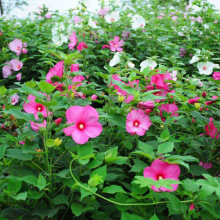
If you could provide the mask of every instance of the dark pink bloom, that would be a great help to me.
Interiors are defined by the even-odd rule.
[[[50,69],[46,76],[46,82],[51,83],[49,84],[53,84],[52,80],[51,79],[52,77],[57,76],[60,78],[62,78],[63,74],[63,61],[59,61],[61,62],[58,62],[55,66]]]
[[[30,122],[32,130],[36,131],[37,133],[39,131],[40,127],[42,127],[46,128],[46,120],[44,120],[43,123],[39,124],[40,123],[35,123],[31,121]]]
[[[26,143],[23,141],[19,141],[19,145],[20,144],[24,145]]]
[[[12,67],[12,68],[14,71],[18,71],[23,67],[23,63],[20,61],[16,59],[14,59],[10,61],[10,63]]]
[[[102,131],[102,125],[98,122],[99,118],[98,112],[93,107],[89,106],[81,107],[83,106],[71,106],[66,112],[67,123],[70,124],[75,123],[75,124],[63,129],[64,133],[68,136],[72,136],[73,140],[78,144],[84,144],[88,142],[89,138],[94,138],[100,135]]]
[[[192,120],[193,123],[196,122],[196,121],[193,117]]]
[[[212,96],[212,100],[213,98],[214,100],[218,98],[218,96]]]
[[[81,51],[85,48],[86,50],[88,47],[86,43],[84,42],[80,42],[77,47],[78,52],[79,51]]]
[[[124,45],[124,41],[123,40],[119,40],[121,39],[117,36],[116,36],[113,38],[115,39],[109,42],[110,48],[111,51],[114,52],[118,51],[119,52],[123,51],[123,48],[120,48]]]
[[[78,75],[74,77],[72,81],[72,82],[77,85],[74,86],[79,86],[83,84],[81,83],[84,79],[85,80],[84,76],[80,75]]]
[[[170,113],[172,114],[169,116],[173,117],[177,117],[179,116],[177,112],[178,112],[179,109],[178,109],[177,105],[173,103],[174,104],[161,104],[163,105],[159,106],[160,112],[160,114],[162,121],[165,121],[165,117],[164,119],[162,112],[163,114],[163,111],[167,112],[168,114]]]
[[[149,109],[147,108],[153,109],[154,107],[155,106],[153,101],[146,101],[144,102],[139,102],[138,104],[138,108],[143,109],[144,110],[145,109]]]
[[[71,67],[71,72],[75,72],[79,71],[79,64],[72,64]]]
[[[60,123],[61,125],[62,119],[62,118],[59,118],[55,120],[54,123],[56,123],[57,127]]]
[[[104,45],[103,44],[102,49],[108,48],[109,50],[110,46],[108,45]]]
[[[153,161],[150,167],[146,167],[144,170],[144,177],[153,179],[155,181],[163,179],[169,179],[179,181],[178,177],[179,177],[181,171],[178,165],[176,164],[170,164],[166,162],[161,161],[160,159],[155,159],[157,160]],[[171,184],[171,185],[173,189],[171,190],[164,187],[156,188],[153,184],[151,187],[154,191],[159,192],[163,191],[172,192],[177,190],[178,186],[178,184]]]
[[[151,84],[152,86],[155,85],[157,89],[161,89],[168,90],[169,88],[169,83],[165,82],[167,80],[173,79],[171,78],[169,73],[164,73],[166,74],[156,74],[151,77]]]
[[[127,132],[133,135],[135,134],[141,136],[143,136],[149,128],[150,127],[152,123],[149,118],[149,116],[145,115],[145,113],[140,109],[135,109],[137,110],[133,110],[127,115],[126,128]]]
[[[200,161],[199,165],[202,166],[207,170],[213,167],[211,162],[209,163],[205,163],[202,161]]]
[[[19,72],[16,76],[16,78],[19,82],[21,80],[22,76],[21,72],[20,74]]]
[[[190,99],[189,98],[188,103],[191,104],[197,103],[200,98],[201,97],[196,97],[192,99]]]
[[[48,112],[47,114],[47,110],[45,106],[39,103],[36,103],[35,101],[36,97],[32,95],[28,95],[28,98],[27,98],[30,102],[26,104],[24,101],[23,107],[25,112],[29,113],[34,114],[35,118],[35,119],[39,119],[38,115],[39,111],[43,116],[44,117],[46,117],[52,113]]]
[[[123,30],[122,32],[122,36],[125,40],[129,37],[130,33],[131,32]]]
[[[15,95],[14,93],[11,97],[11,104],[14,105],[18,103],[20,96],[15,93]]]
[[[206,134],[214,139],[218,139],[219,137],[218,129],[214,126],[213,119],[212,117],[211,117],[208,125],[205,125],[205,128]]]
[[[91,100],[96,100],[97,99],[97,95],[94,94],[91,96]]]
[[[28,49],[24,48],[22,49],[22,53],[27,54],[27,50]]]
[[[194,204],[192,203],[190,206],[190,210],[194,210],[195,208]]]
[[[153,109],[146,109],[144,110],[147,115],[149,115],[151,111],[152,113]]]
[[[9,47],[11,51],[15,52],[18,57],[21,53],[22,47],[22,40],[16,39],[13,40],[13,41],[9,43]]]
[[[213,104],[217,102],[217,100],[213,101],[207,101],[206,100],[205,105],[209,105]]]
[[[216,80],[220,80],[220,72],[214,72],[213,75],[213,79]]]
[[[71,41],[68,45],[69,49],[72,50],[73,50],[76,45],[78,41],[77,37],[75,32],[73,32],[73,33],[70,37],[70,41]]]

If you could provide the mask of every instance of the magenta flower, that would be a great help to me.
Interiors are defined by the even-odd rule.
[[[195,209],[195,205],[193,203],[190,205],[190,209],[191,211]]]
[[[19,72],[16,76],[16,78],[19,82],[21,80],[22,76],[21,72],[20,74]]]
[[[176,164],[170,164],[166,162],[161,161],[160,159],[155,159],[157,160],[153,161],[150,167],[146,167],[144,170],[144,177],[153,179],[155,181],[162,179],[169,179],[179,181],[178,177],[179,177],[181,171],[178,165]],[[157,192],[165,191],[170,192],[176,191],[178,187],[179,184],[171,184],[171,185],[173,189],[171,190],[164,187],[157,188],[153,185],[152,184],[151,189]]]
[[[68,136],[72,136],[73,140],[78,144],[84,144],[88,142],[89,138],[94,138],[100,135],[102,131],[102,125],[98,122],[99,118],[99,116],[97,110],[90,106],[84,106],[86,107],[78,106],[73,106],[68,109],[67,109],[66,113],[67,123],[70,124],[75,123],[75,124],[63,129],[64,133]]]
[[[161,120],[164,121],[165,121],[165,117],[164,119],[162,112],[164,111],[168,113],[168,114],[171,113],[171,115],[169,116],[173,117],[177,117],[179,116],[177,112],[179,110],[176,104],[172,103],[174,104],[163,104],[159,107],[160,111]]]
[[[196,97],[192,99],[190,99],[189,98],[188,103],[191,104],[197,103],[200,98],[201,97]]]
[[[73,33],[70,37],[70,41],[71,41],[68,45],[69,49],[72,50],[73,50],[76,45],[78,41],[77,37],[75,32],[73,32]]]
[[[141,136],[143,136],[147,130],[148,130],[152,123],[149,118],[149,116],[145,115],[143,111],[140,109],[135,109],[137,110],[133,110],[127,115],[126,128],[127,132],[133,135],[135,134]]]
[[[21,53],[22,51],[22,40],[16,39],[13,40],[13,41],[9,43],[9,47],[11,51],[15,52],[18,57]]]
[[[23,107],[25,112],[29,113],[34,114],[35,118],[35,119],[39,119],[38,115],[39,111],[43,116],[44,117],[46,117],[52,113],[50,112],[47,113],[47,110],[45,106],[39,103],[36,103],[35,101],[36,97],[32,95],[28,95],[28,98],[27,98],[30,102],[26,104],[24,101]]]
[[[218,139],[219,137],[218,129],[216,128],[213,122],[213,118],[211,117],[208,125],[205,125],[205,128],[206,134],[214,139]]]
[[[20,96],[15,93],[15,95],[14,93],[11,97],[11,104],[14,105],[18,103]]]
[[[23,67],[23,63],[20,61],[16,59],[14,59],[10,61],[10,63],[12,67],[12,68],[14,71],[18,71]]]
[[[97,99],[97,95],[93,94],[91,97],[91,101],[92,99],[93,101]]]
[[[116,36],[113,38],[115,39],[109,42],[110,48],[111,51],[114,52],[118,51],[119,52],[123,51],[123,48],[120,48],[124,45],[124,41],[123,40],[119,40],[121,39],[117,36]]]
[[[79,64],[72,64],[71,67],[71,72],[75,72],[79,71]]]
[[[220,80],[220,72],[214,72],[213,75],[213,79],[216,80]]]
[[[153,109],[154,107],[155,106],[153,101],[146,101],[144,102],[139,102],[138,104],[138,108],[143,109],[143,110],[146,109]]]
[[[202,161],[200,161],[199,165],[203,167],[207,170],[213,167],[211,162],[209,163],[205,163]]]
[[[59,61],[61,62],[58,62],[55,66],[50,69],[46,76],[46,82],[49,82],[47,83],[53,84],[53,83],[51,79],[52,77],[57,76],[61,78],[62,78],[63,74],[63,61]]]
[[[82,82],[84,80],[85,80],[84,76],[80,75],[78,75],[74,77],[72,81],[72,82],[77,85],[75,85],[76,87],[82,85],[81,81]]]
[[[37,133],[39,131],[40,127],[42,127],[46,128],[46,120],[44,120],[43,123],[39,124],[40,123],[35,123],[31,121],[30,122],[32,130],[36,131]]]
[[[88,47],[86,43],[84,42],[80,42],[77,47],[78,52],[79,51],[81,51],[85,48],[86,50]]]
[[[56,123],[57,127],[60,123],[61,125],[62,119],[62,118],[59,118],[55,120],[54,123]]]
[[[22,49],[22,53],[27,54],[27,50],[28,49],[24,48]]]
[[[171,78],[169,73],[164,73],[166,74],[156,74],[151,77],[151,84],[152,86],[155,85],[157,89],[161,89],[168,90],[169,88],[169,83],[165,82],[166,80],[170,80]]]
[[[103,49],[107,48],[110,49],[110,46],[108,45],[103,45],[102,48]]]
[[[8,62],[6,62],[2,69],[3,78],[7,78],[12,75],[12,69],[13,71],[12,65]]]

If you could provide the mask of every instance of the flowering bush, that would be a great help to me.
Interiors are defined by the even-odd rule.
[[[0,19],[0,65],[1,69],[0,104],[0,165],[1,169],[0,214],[1,219],[120,219],[124,220],[137,219],[220,219],[220,184],[219,177],[220,115],[219,30],[219,14],[205,1],[196,0],[191,7],[171,1],[160,2],[155,0],[150,5],[143,1],[133,1],[120,6],[115,4],[103,5],[95,14],[85,2],[64,17],[43,7],[35,13],[35,19]]]

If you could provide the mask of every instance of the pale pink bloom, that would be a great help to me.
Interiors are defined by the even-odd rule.
[[[107,14],[110,9],[106,7],[101,8],[98,12],[101,16],[102,14],[102,16]]]
[[[206,134],[214,139],[218,139],[219,137],[218,129],[216,128],[213,122],[213,118],[211,117],[208,125],[205,125],[205,128]]]
[[[13,71],[12,65],[8,62],[6,62],[2,69],[3,78],[7,78],[12,75],[12,69]]]
[[[27,47],[27,42],[24,42],[22,46],[23,46],[23,48]]]
[[[15,95],[14,93],[11,97],[11,104],[14,105],[18,103],[20,96],[15,93]]]
[[[27,54],[27,49],[26,48],[22,48],[22,53]]]
[[[162,121],[165,121],[165,118],[163,116],[163,111],[167,112],[169,115],[171,112],[171,115],[169,116],[173,117],[177,117],[179,116],[177,112],[179,111],[179,110],[176,104],[172,103],[174,104],[161,104],[163,105],[159,106],[160,112],[160,114]]]
[[[61,62],[58,62],[55,66],[50,69],[46,76],[46,82],[51,83],[49,84],[53,84],[52,80],[51,79],[52,77],[57,76],[60,78],[62,78],[63,74],[63,61],[59,61]]]
[[[138,104],[138,108],[143,109],[143,110],[146,109],[153,109],[155,105],[154,106],[154,101],[146,101],[144,102],[139,102]]]
[[[22,47],[22,40],[16,39],[13,40],[13,41],[9,43],[9,47],[11,51],[15,52],[18,57],[21,53]]]
[[[125,40],[129,37],[130,33],[131,32],[127,31],[123,30],[122,33],[122,35],[121,35]]]
[[[10,61],[10,63],[12,67],[12,68],[14,71],[18,71],[23,67],[23,63],[20,61],[16,59],[14,59]]]
[[[32,95],[28,95],[28,98],[27,98],[30,102],[26,104],[24,101],[23,107],[25,112],[29,113],[34,114],[35,118],[35,119],[39,119],[38,114],[39,113],[40,113],[44,116],[42,117],[46,117],[52,113],[50,112],[47,113],[47,110],[45,106],[39,103],[36,103],[35,101],[36,97]]]
[[[45,16],[45,18],[50,19],[52,15],[53,14],[48,12]]]
[[[212,96],[212,100],[213,98],[214,100],[218,98],[218,96]]]
[[[72,136],[73,140],[78,144],[84,144],[88,142],[89,138],[94,138],[100,135],[102,131],[102,125],[98,122],[99,118],[99,117],[98,113],[96,109],[90,106],[84,106],[86,107],[78,106],[73,106],[66,110],[66,112],[67,124],[71,124],[73,123],[75,124],[63,129],[64,133],[68,136]]]
[[[212,23],[218,23],[218,21],[216,20]]]
[[[43,123],[39,124],[40,123],[35,123],[31,121],[30,120],[30,124],[32,129],[33,130],[37,132],[39,131],[40,127],[42,127],[46,128],[46,120],[44,120]]]
[[[192,203],[190,206],[190,210],[194,210],[195,208],[194,204]]]
[[[175,21],[178,19],[178,16],[172,16],[172,20]]]
[[[179,179],[178,178],[181,172],[181,171],[178,165],[176,164],[170,164],[166,162],[161,161],[160,159],[157,159],[153,161],[150,167],[146,167],[144,170],[144,177],[146,178],[150,178],[156,181],[163,179],[169,179],[179,181]],[[165,191],[170,192],[176,191],[178,187],[179,184],[171,184],[172,188],[172,190],[168,189],[164,187],[157,188],[153,185],[152,184],[151,189],[157,192]]]
[[[201,97],[194,97],[196,98],[190,99],[189,98],[188,103],[193,105],[193,104],[197,103],[200,98]]]
[[[202,161],[200,161],[199,165],[203,167],[207,170],[213,167],[211,162],[209,163],[205,163]]]
[[[196,21],[200,23],[203,23],[203,21],[200,15],[199,17],[195,18]]]
[[[82,21],[79,16],[74,16],[74,23],[76,24],[81,22]]]
[[[173,81],[177,81],[177,70],[174,70],[171,74],[170,72],[170,77],[171,77]]]
[[[165,16],[165,14],[164,13],[160,13],[161,16]]]
[[[117,36],[116,36],[113,38],[115,39],[109,42],[110,48],[111,51],[114,52],[118,51],[119,52],[123,51],[123,48],[120,48],[124,45],[124,41],[123,40],[119,40],[121,39]]]
[[[214,72],[213,75],[213,79],[216,80],[220,80],[220,72]]]
[[[16,76],[16,78],[19,82],[21,80],[22,76],[21,72],[20,74],[19,72]]]
[[[72,64],[71,67],[71,72],[75,72],[79,71],[79,64]]]
[[[127,132],[133,135],[135,134],[141,136],[145,135],[146,131],[148,130],[152,123],[149,118],[149,116],[145,115],[145,113],[140,109],[135,109],[137,110],[133,110],[127,115],[126,128]]]
[[[163,16],[158,16],[157,19],[163,19]]]
[[[77,47],[78,52],[79,51],[81,51],[85,48],[86,50],[88,47],[86,43],[84,42],[80,42]]]
[[[70,41],[71,41],[68,45],[69,49],[72,50],[73,50],[76,45],[78,41],[77,37],[75,32],[73,32],[73,33],[70,37]]]
[[[97,99],[97,95],[93,94],[91,97],[91,101],[92,99],[93,101]]]
[[[78,75],[74,77],[72,81],[72,82],[77,85],[75,85],[76,87],[82,85],[81,81],[82,82],[84,80],[85,80],[84,76],[80,75]]]

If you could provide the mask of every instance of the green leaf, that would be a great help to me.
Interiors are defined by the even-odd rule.
[[[143,152],[148,154],[153,157],[154,155],[153,147],[150,145],[140,141],[138,143],[138,148],[142,150]]]
[[[45,177],[40,174],[37,180],[37,184],[36,187],[38,187],[40,191],[44,188],[45,188],[46,184],[47,185]]]
[[[143,220],[143,218],[139,216],[134,214],[130,214],[125,212],[122,212],[121,220]]]
[[[22,149],[7,149],[6,154],[7,157],[15,158],[20,160],[27,161],[32,160],[33,157],[32,154],[28,153],[24,153],[23,154]]]
[[[124,115],[116,114],[109,114],[110,117],[109,120],[111,122],[115,125],[117,125],[123,128],[125,128],[126,124],[126,117]]]
[[[13,194],[17,194],[20,190],[22,185],[22,181],[19,179],[13,178],[11,179],[10,179],[7,186],[7,190],[11,192]]]
[[[200,176],[204,174],[208,173],[206,169],[203,167],[199,165],[191,165],[189,171],[190,173],[196,176]]]
[[[37,177],[36,177],[32,175],[29,175],[22,177],[22,180],[27,183],[31,184],[35,186],[37,183]]]
[[[8,110],[2,111],[8,114],[10,114],[14,116],[14,117],[18,119],[22,119],[29,122],[30,121],[34,121],[35,119],[34,115],[33,114],[25,113],[22,112],[18,109],[10,109]]]
[[[43,192],[40,192],[28,190],[28,198],[36,200],[38,200],[45,194],[44,190]]]
[[[159,218],[157,217],[155,213],[154,214],[149,220],[159,220]]]
[[[93,148],[91,143],[89,143],[78,147],[78,152],[77,150],[78,155],[78,159],[80,164],[84,165],[88,163],[90,158],[92,158],[94,156],[93,152]]]
[[[73,203],[71,206],[72,213],[76,216],[78,217],[79,216],[84,212],[89,210],[93,210],[94,208],[92,206],[88,206],[84,207],[83,206],[79,204]]]
[[[161,134],[160,137],[165,140],[168,140],[170,136],[170,133],[168,129],[164,130]]]
[[[157,154],[162,154],[170,152],[172,152],[174,148],[174,143],[168,142],[164,143],[163,143],[158,146],[158,149]]]
[[[131,169],[130,172],[138,172],[139,174],[139,172],[143,173],[144,168],[148,167],[147,166],[147,164],[142,161],[138,159],[134,159],[133,162],[134,160],[134,164]]]
[[[0,159],[2,159],[5,155],[6,150],[7,146],[6,144],[2,144],[0,148]]]
[[[106,177],[107,172],[106,170],[106,166],[102,166],[104,167],[101,167],[95,170],[90,174],[90,178],[88,182],[89,185],[93,187],[98,185],[104,183],[104,181]]]
[[[4,87],[6,86],[1,86],[0,89],[0,94],[1,96],[6,95],[7,91],[8,90]]]
[[[16,200],[26,200],[27,196],[27,192],[23,192],[21,193],[20,193],[17,195],[12,197]]]
[[[110,185],[112,186],[105,187],[102,192],[105,193],[111,194],[120,193],[126,193],[122,187],[120,186],[114,185]]]
[[[62,194],[57,195],[53,200],[53,203],[56,205],[64,204],[68,205],[68,197]]]
[[[52,85],[51,84],[44,81],[40,81],[40,84],[39,82],[38,87],[42,90],[40,91],[47,93],[45,94],[49,94],[52,93],[55,89],[56,87]]]

